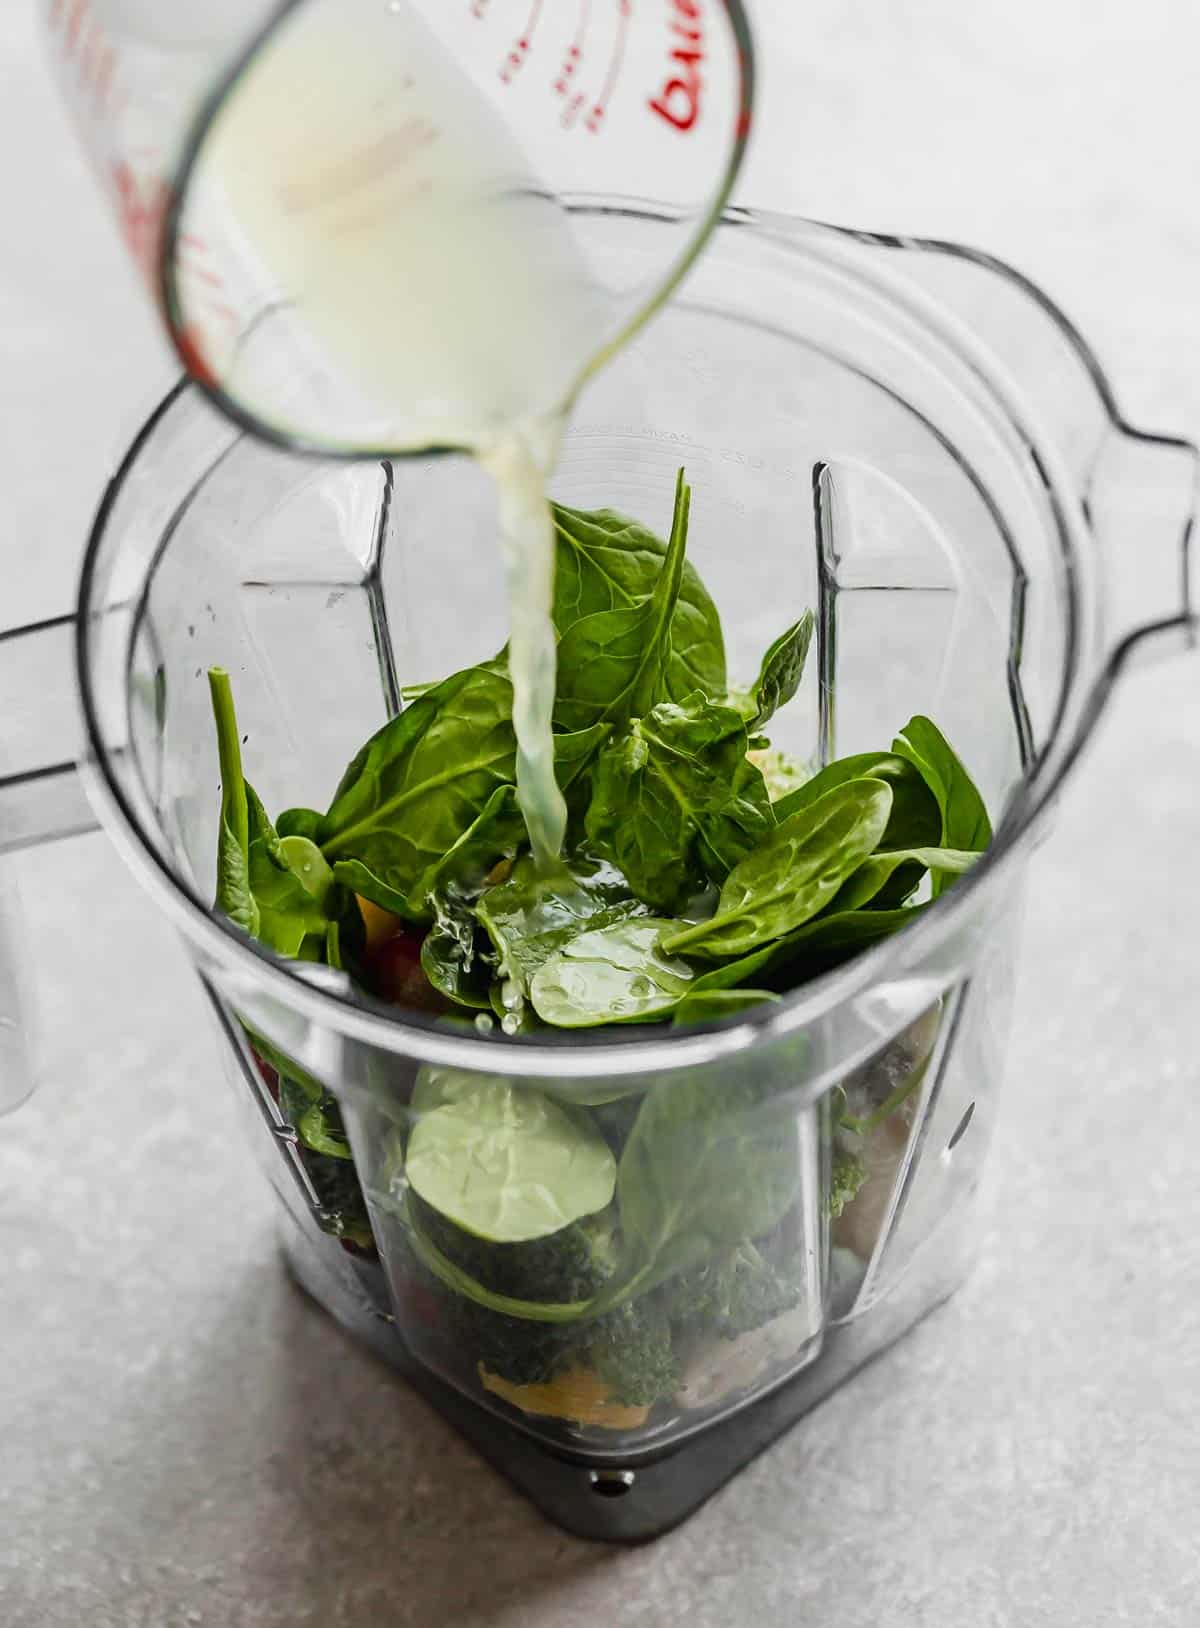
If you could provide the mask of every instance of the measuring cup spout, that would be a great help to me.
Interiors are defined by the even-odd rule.
[[[74,616],[65,616],[0,633],[0,855],[96,828],[97,821],[84,793],[77,770],[79,735],[73,671]]]

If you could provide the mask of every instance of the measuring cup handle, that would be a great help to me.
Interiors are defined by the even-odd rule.
[[[79,721],[73,681],[75,617],[65,616],[0,633],[0,855],[94,829],[98,822],[85,796],[77,770],[79,751]]]

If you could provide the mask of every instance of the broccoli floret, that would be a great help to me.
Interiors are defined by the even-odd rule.
[[[513,1384],[545,1383],[572,1367],[593,1370],[605,1381],[612,1402],[632,1406],[648,1406],[673,1393],[679,1383],[679,1368],[672,1349],[670,1323],[662,1309],[648,1300],[627,1303],[596,1319],[564,1325],[547,1325],[501,1316],[461,1297],[450,1296],[455,1337],[463,1340],[465,1351],[491,1373]]]
[[[852,1202],[867,1179],[868,1171],[861,1157],[839,1140],[835,1141],[832,1152],[828,1201],[828,1212],[831,1219],[839,1218],[848,1204]]]
[[[485,1289],[518,1300],[571,1303],[588,1301],[613,1270],[615,1254],[611,1218],[606,1214],[585,1218],[545,1237],[520,1243],[497,1244],[464,1231],[410,1190],[407,1201],[412,1219],[426,1240]],[[545,1383],[581,1357],[596,1324],[550,1324],[504,1315],[450,1289],[422,1266],[410,1249],[410,1267],[441,1300],[445,1313],[445,1333],[474,1367],[477,1363],[514,1385]]]
[[[581,1343],[577,1353],[584,1365],[593,1368],[608,1384],[611,1400],[626,1405],[648,1406],[673,1393],[680,1382],[680,1368],[672,1348],[670,1319],[652,1297],[627,1303],[575,1332]]]
[[[442,1288],[447,1315],[446,1333],[474,1369],[479,1365],[512,1385],[545,1384],[572,1364],[574,1353],[572,1338],[578,1339],[578,1330],[568,1326],[544,1324],[503,1316]]]
[[[393,1268],[399,1267],[403,1275],[437,1302],[440,1309],[439,1332],[473,1375],[480,1363],[490,1372],[514,1385],[546,1383],[568,1363],[565,1327],[509,1317],[495,1312],[464,1295],[454,1292],[426,1267],[408,1241],[406,1230],[396,1227],[390,1237],[389,1247]]]
[[[622,1305],[598,1317],[559,1325],[502,1315],[453,1290],[425,1271],[410,1250],[411,1268],[437,1293],[445,1309],[447,1335],[470,1362],[514,1385],[546,1383],[570,1367],[590,1368],[604,1379],[615,1403],[647,1407],[676,1389],[679,1371],[672,1352],[669,1318],[651,1298]],[[497,1244],[468,1234],[410,1192],[408,1200],[414,1221],[428,1241],[486,1289],[520,1300],[579,1303],[589,1300],[615,1271],[617,1256],[613,1218],[608,1212],[581,1220],[547,1237],[518,1244]]]
[[[709,1261],[672,1281],[664,1292],[668,1296],[672,1328],[678,1336],[715,1335],[731,1340],[775,1320],[793,1307],[800,1298],[799,1284],[789,1281],[753,1243],[745,1242],[716,1256]]]

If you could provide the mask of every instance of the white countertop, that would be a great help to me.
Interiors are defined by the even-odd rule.
[[[639,1552],[590,1548],[549,1528],[425,1407],[288,1286],[274,1250],[270,1198],[249,1156],[229,1151],[238,1130],[199,997],[176,942],[99,835],[5,862],[0,887],[20,880],[41,1007],[41,1091],[0,1129],[0,1614],[4,1628],[548,1627],[584,1623],[783,1628],[1096,1628],[1195,1623],[1200,1570],[1200,1195],[1195,1153],[1200,1124],[1195,1013],[1200,956],[1200,664],[1185,662],[1129,676],[1064,800],[1054,837],[1036,858],[984,1260],[964,1292],[758,1460],[679,1532]],[[743,197],[848,223],[983,242],[1042,281],[1093,340],[1130,414],[1156,428],[1200,431],[1200,131],[1194,112],[1200,25],[1190,0],[1012,0],[1004,7],[939,0],[762,0],[765,110]],[[161,346],[50,91],[25,4],[0,17],[0,195],[7,205],[0,257],[0,541],[6,564],[3,625],[65,611],[88,520],[111,459],[168,375]]]

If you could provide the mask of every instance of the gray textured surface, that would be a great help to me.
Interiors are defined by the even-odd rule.
[[[1037,858],[1006,1104],[994,1162],[992,1220],[982,1268],[958,1299],[770,1452],[681,1532],[639,1553],[609,1553],[569,1541],[542,1524],[427,1411],[286,1286],[275,1259],[267,1197],[248,1158],[227,1145],[235,1124],[182,953],[97,836],[20,862],[32,955],[42,967],[41,1096],[0,1129],[0,1619],[7,1628],[251,1628],[619,1623],[663,1625],[837,1624],[839,1628],[1073,1628],[1194,1623],[1200,1572],[1200,1218],[1195,993],[1200,954],[1194,856],[1200,835],[1200,668],[1185,663],[1129,680],[1063,805],[1054,840]],[[981,239],[1044,280],[1094,338],[1132,412],[1174,426],[1200,427],[1200,213],[1192,77],[1200,29],[1185,0],[959,6],[952,0],[831,0],[808,7],[803,60],[772,15],[766,12],[769,104],[746,195],[838,219]],[[107,462],[164,376],[161,351],[43,81],[25,5],[0,18],[0,193],[8,202],[0,265],[0,491],[3,495],[4,623],[60,610]]]

